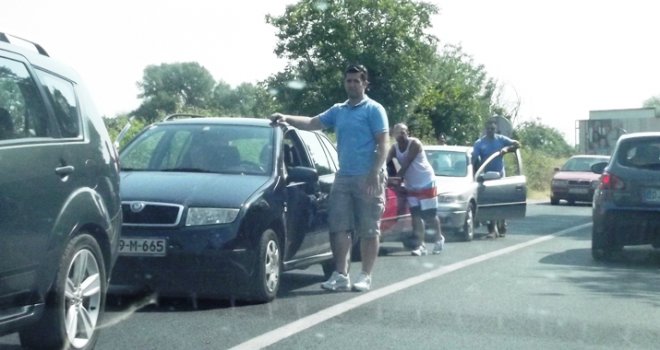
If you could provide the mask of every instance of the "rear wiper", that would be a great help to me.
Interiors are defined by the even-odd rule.
[[[160,171],[167,172],[196,172],[205,173],[212,172],[210,171],[198,168],[190,168],[180,167],[178,168],[174,168],[160,169]]]

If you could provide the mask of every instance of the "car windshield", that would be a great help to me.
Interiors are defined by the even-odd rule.
[[[591,166],[596,163],[602,162],[606,162],[608,159],[600,158],[575,157],[571,158],[562,166],[561,171],[576,172],[591,172]]]
[[[123,171],[153,171],[192,172],[261,175],[271,173],[273,164],[273,129],[268,127],[236,125],[206,124],[176,124],[166,125],[162,124],[151,128],[142,133],[121,152],[120,158]]]
[[[434,170],[435,176],[458,177],[463,177],[467,175],[467,156],[465,152],[440,150],[427,150],[426,155]]]

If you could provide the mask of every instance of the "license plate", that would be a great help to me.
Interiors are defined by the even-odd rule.
[[[642,201],[646,203],[656,204],[660,204],[660,189],[648,188],[642,190]]]
[[[567,191],[570,193],[579,194],[587,194],[589,191],[589,189],[583,188],[571,188]]]
[[[121,238],[119,241],[119,252],[121,255],[144,256],[166,256],[167,240],[163,238]]]

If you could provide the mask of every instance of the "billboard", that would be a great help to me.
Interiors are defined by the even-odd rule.
[[[617,119],[603,119],[599,120],[588,120],[584,121],[586,125],[582,140],[584,140],[584,151],[586,154],[605,155],[610,155],[619,137],[626,132],[621,121]]]

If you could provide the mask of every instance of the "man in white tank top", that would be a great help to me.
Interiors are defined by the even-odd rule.
[[[433,254],[439,254],[444,248],[444,237],[441,231],[440,222],[437,216],[437,190],[433,168],[427,159],[421,141],[408,135],[408,127],[401,122],[392,127],[392,135],[396,141],[392,146],[388,154],[387,163],[395,157],[400,165],[396,176],[402,179],[407,200],[413,220],[413,231],[421,245],[412,251],[412,255],[419,256],[428,254],[424,242],[427,234],[435,238],[436,243],[433,249]]]

